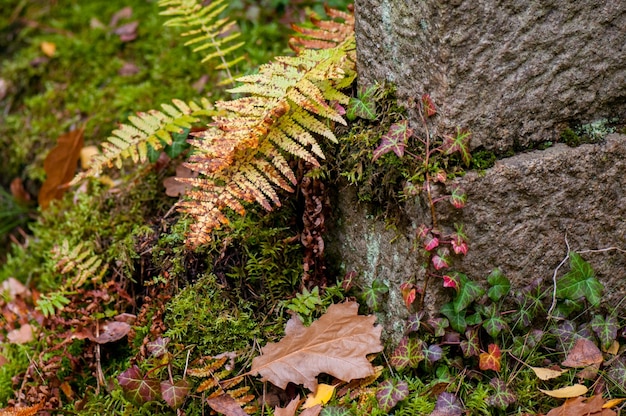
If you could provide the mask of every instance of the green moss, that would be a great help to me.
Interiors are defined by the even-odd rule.
[[[581,138],[570,128],[566,128],[561,134],[560,139],[561,137],[561,141],[571,147],[576,147],[580,145],[581,143]]]
[[[470,168],[473,169],[484,170],[490,168],[494,166],[497,159],[496,154],[492,151],[480,150],[472,153],[472,158]]]

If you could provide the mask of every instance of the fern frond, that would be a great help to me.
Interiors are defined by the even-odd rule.
[[[90,278],[97,280],[101,279],[109,267],[105,264],[102,268],[102,259],[94,253],[83,241],[71,249],[67,240],[64,240],[61,246],[55,246],[52,250],[53,259],[56,263],[55,267],[60,274],[68,274],[73,271],[73,277],[66,279],[66,286],[71,287],[75,289],[81,286]]]
[[[200,121],[200,116],[207,116],[211,114],[212,106],[208,100],[202,99],[200,104],[193,102],[187,103],[176,99],[172,101],[173,105],[167,104],[162,104],[162,111],[152,110],[146,113],[139,113],[128,118],[129,124],[122,124],[119,129],[113,131],[111,136],[102,145],[103,153],[92,157],[90,169],[78,175],[69,184],[74,185],[84,178],[98,176],[105,167],[111,167],[115,165],[118,169],[122,167],[123,160],[132,159],[134,163],[143,163],[147,161],[148,145],[157,150],[161,149],[164,145],[172,143],[171,133],[181,133],[184,128],[190,128],[192,124]]]
[[[317,29],[306,28],[296,25],[292,25],[293,30],[299,33],[299,36],[292,37],[289,42],[289,46],[299,54],[303,49],[328,49],[336,47],[342,42],[353,34],[354,28],[354,17],[352,13],[343,12],[339,10],[326,7],[325,9],[326,13],[331,20],[321,20],[315,17],[310,18],[312,23]]]
[[[234,83],[234,78],[230,72],[231,68],[246,57],[237,55],[233,53],[243,46],[246,42],[236,42],[241,34],[237,31],[236,24],[227,18],[219,18],[220,14],[229,6],[226,0],[215,0],[206,5],[202,0],[160,0],[158,5],[167,9],[160,14],[171,17],[164,26],[175,26],[190,29],[180,35],[191,38],[184,45],[193,46],[193,52],[200,52],[208,49],[212,51],[204,56],[201,62],[216,61],[221,62],[214,68],[226,70],[230,83]]]
[[[249,94],[245,97],[216,103],[219,116],[215,116],[208,129],[197,134],[190,142],[197,152],[188,159],[187,167],[202,174],[203,178],[179,178],[180,181],[194,185],[195,189],[187,193],[188,199],[179,203],[179,208],[195,217],[187,242],[193,247],[210,241],[210,231],[229,223],[222,211],[229,207],[240,213],[245,212],[242,204],[256,202],[268,211],[281,204],[274,186],[290,191],[297,180],[283,154],[290,154],[317,167],[324,156],[318,140],[320,136],[336,142],[336,137],[327,123],[332,122],[347,124],[333,103],[348,104],[349,98],[339,90],[350,85],[355,76],[355,48],[352,16],[341,12],[329,11],[329,16],[345,21],[326,22],[314,21],[316,28],[314,32],[300,31],[308,38],[316,37],[334,43],[332,47],[318,49],[302,49],[297,56],[277,57],[275,61],[261,66],[258,73],[239,78],[240,85],[228,91],[237,94]]]

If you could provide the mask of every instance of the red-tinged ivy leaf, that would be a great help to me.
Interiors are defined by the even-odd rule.
[[[499,372],[501,368],[501,351],[499,347],[495,344],[488,344],[488,352],[484,352],[479,355],[479,368],[484,371],[485,370],[491,370]]]
[[[423,239],[426,237],[430,230],[425,224],[420,224],[417,228],[416,232],[417,238],[422,239]]]
[[[462,406],[459,400],[453,393],[443,392],[438,396],[434,411],[429,416],[461,416],[464,411]]]
[[[595,315],[591,322],[591,327],[594,332],[598,337],[600,341],[602,347],[606,350],[612,346],[614,340],[617,338],[617,332],[619,328],[619,324],[617,320],[614,316],[603,317],[602,315]]]
[[[437,250],[436,254],[431,258],[431,261],[436,270],[440,270],[449,267],[449,249],[446,247]]]
[[[402,296],[406,306],[410,311],[411,306],[415,300],[417,291],[415,285],[411,283],[407,282],[403,282],[400,286]]]
[[[442,146],[443,151],[448,155],[457,152],[460,154],[462,159],[466,166],[469,166],[471,160],[471,156],[469,147],[469,143],[471,138],[471,133],[468,131],[458,127],[455,136],[449,135],[444,135],[444,142]]]
[[[401,340],[392,354],[390,358],[390,363],[395,369],[400,370],[409,367],[415,368],[425,358],[423,352],[423,342],[417,338],[406,336],[401,339]]]
[[[612,362],[606,374],[609,379],[618,386],[619,386],[623,389],[626,389],[626,357],[622,357]]]
[[[137,365],[134,365],[119,375],[118,376],[118,382],[129,398],[138,404],[142,404],[151,401],[157,400],[160,396],[161,389],[159,380],[145,377]]]
[[[149,342],[146,346],[149,353],[154,357],[160,357],[168,353],[167,346],[171,338],[167,337],[158,337],[155,341]]]
[[[452,288],[457,289],[459,285],[458,277],[456,274],[452,273],[448,275],[445,275],[442,277],[444,282],[443,286],[447,288]]]
[[[353,413],[347,408],[339,406],[328,406],[324,408],[323,408],[319,416],[353,416]],[[279,415],[274,415],[277,416]]]
[[[392,409],[401,401],[408,397],[409,393],[409,387],[407,382],[402,380],[399,381],[388,379],[379,384],[376,395],[379,405],[383,411],[389,412]]]
[[[423,94],[421,98],[422,100],[422,106],[424,114],[427,118],[430,117],[434,116],[437,112],[436,108],[429,94]]]
[[[465,333],[466,339],[459,344],[465,357],[479,356],[480,352],[480,343],[478,329],[473,327],[472,329],[468,329]]]
[[[458,187],[456,187],[451,190],[450,199],[450,203],[457,209],[461,209],[466,205],[467,201],[467,195],[461,191]]]
[[[335,100],[332,104],[332,106],[339,115],[343,115],[342,116],[346,114],[346,109],[340,104],[336,101]]]
[[[443,318],[440,317],[436,318],[431,318],[428,320],[428,324],[433,328],[435,338],[436,337],[442,337],[446,333],[446,329],[450,326],[450,322],[447,318]]]
[[[462,255],[466,255],[468,250],[468,245],[464,238],[458,234],[454,233],[456,234],[452,234],[451,239],[451,243],[453,250],[457,255],[462,254]]]
[[[459,273],[459,289],[453,301],[454,310],[458,313],[465,309],[473,302],[479,298],[484,294],[484,289],[481,288],[478,283],[472,281],[468,279],[466,275]]]
[[[373,152],[373,156],[372,161],[375,161],[383,155],[392,151],[400,158],[403,157],[406,143],[409,137],[413,134],[413,130],[408,127],[408,120],[404,120],[400,122],[392,124],[388,132],[381,137],[381,143]]]
[[[506,385],[503,381],[496,377],[491,379],[490,384],[494,389],[495,393],[488,398],[488,403],[493,406],[505,410],[508,406],[516,401],[516,397],[510,389]]]
[[[407,319],[407,330],[410,332],[416,332],[420,329],[421,323],[425,313],[424,311],[421,311],[417,313],[410,314]]]
[[[428,233],[423,239],[423,243],[425,251],[431,251],[439,245],[439,239],[431,234],[432,233]]]
[[[502,316],[496,315],[488,318],[483,321],[483,327],[486,331],[492,338],[496,338],[499,333],[504,329],[508,327]]]
[[[444,169],[438,169],[435,173],[431,175],[431,177],[434,182],[445,183],[447,179],[447,175]]]
[[[347,272],[344,277],[341,284],[344,291],[349,291],[354,285],[355,280],[357,276],[357,272],[353,270],[348,272]]]
[[[443,358],[443,350],[439,345],[433,344],[423,349],[423,353],[426,359],[427,360],[431,363],[433,363]]]
[[[185,380],[176,380],[173,384],[169,381],[162,381],[160,384],[161,391],[161,395],[163,399],[171,408],[175,410],[179,408],[184,402],[186,398],[190,391],[189,383]]]

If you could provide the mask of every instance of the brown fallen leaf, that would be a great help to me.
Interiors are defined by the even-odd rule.
[[[242,409],[232,397],[227,394],[222,394],[212,398],[207,399],[208,405],[215,411],[219,413],[223,414],[227,416],[248,416],[246,412]]]
[[[167,196],[176,197],[181,196],[185,194],[185,193],[193,187],[189,184],[178,181],[176,178],[196,178],[199,174],[199,172],[193,171],[186,167],[181,164],[176,167],[176,177],[168,177],[163,180],[163,184],[166,190],[165,192]]]
[[[561,362],[564,366],[576,368],[589,366],[593,364],[598,364],[602,363],[603,359],[602,353],[598,347],[591,341],[585,338],[579,338],[574,345],[568,354],[565,361]]]
[[[274,416],[294,416],[296,415],[296,411],[300,402],[300,396],[299,396],[290,401],[290,402],[285,408],[275,407],[274,414]]]
[[[546,416],[616,416],[615,412],[609,409],[603,409],[603,405],[604,401],[600,395],[596,395],[589,398],[578,397],[567,399],[563,405],[551,410]]]
[[[9,297],[9,300],[12,300],[19,296],[25,297],[30,295],[30,292],[26,286],[16,279],[12,277],[10,277],[6,280],[1,283],[2,293],[8,293]]]
[[[47,177],[39,193],[38,201],[42,209],[46,209],[51,201],[55,199],[60,199],[66,191],[67,187],[65,186],[74,176],[78,159],[84,142],[83,138],[84,126],[72,131],[59,137],[57,141],[57,145],[49,152],[44,162],[44,167]]]
[[[31,341],[34,339],[32,326],[29,324],[23,324],[20,328],[12,330],[7,333],[7,339],[9,343],[16,344],[23,344]]]
[[[132,326],[125,322],[112,321],[105,324],[101,327],[102,331],[99,336],[94,339],[95,342],[99,344],[114,342],[119,340],[128,334]]]
[[[20,177],[15,177],[12,181],[10,185],[10,190],[13,197],[19,204],[23,205],[27,205],[31,203],[32,199],[30,194],[26,191],[24,187],[23,182]]]
[[[316,405],[316,406],[309,408],[305,409],[301,412],[299,416],[317,416],[321,413],[322,407],[321,405]]]
[[[284,390],[288,383],[301,384],[310,390],[315,391],[317,387],[317,374],[326,373],[344,381],[362,378],[375,374],[375,370],[365,355],[382,351],[383,347],[380,341],[382,327],[374,325],[376,317],[372,315],[359,317],[357,302],[348,302],[331,305],[325,314],[308,328],[303,326],[298,317],[291,317],[286,327],[286,335],[279,343],[271,343],[262,348],[261,355],[253,359],[250,375],[260,374],[263,381],[268,381]]]

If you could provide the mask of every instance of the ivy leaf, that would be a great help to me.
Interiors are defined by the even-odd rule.
[[[436,108],[429,94],[423,94],[421,98],[422,98],[422,106],[424,114],[427,118],[434,116],[437,112]]]
[[[461,416],[463,413],[463,408],[460,402],[456,396],[452,393],[446,392],[442,392],[439,396],[436,403],[435,408],[429,416]]]
[[[496,338],[501,331],[507,327],[506,323],[501,316],[495,315],[488,318],[483,321],[483,327],[492,338]]]
[[[410,314],[407,320],[407,330],[410,332],[417,332],[419,329],[421,325],[421,321],[424,316],[424,311],[419,311],[421,312]]]
[[[158,337],[155,341],[149,342],[146,346],[148,352],[154,357],[160,357],[167,354],[167,345],[171,339],[168,337]]]
[[[434,336],[437,337],[441,337],[445,335],[445,331],[450,325],[449,320],[446,318],[437,317],[439,318],[431,318],[427,321],[432,327],[434,331]]]
[[[459,274],[460,278],[460,287],[455,298],[453,302],[454,310],[458,313],[466,309],[473,302],[484,294],[484,290],[475,282],[471,281],[463,274]]]
[[[439,239],[431,234],[432,233],[428,233],[424,238],[423,241],[424,249],[427,251],[431,251],[439,245]]]
[[[398,381],[396,380],[388,379],[379,384],[376,395],[379,405],[383,411],[388,412],[396,406],[398,402],[408,397],[409,393],[409,387],[407,382],[402,380]]]
[[[380,339],[382,326],[374,326],[375,316],[359,316],[356,301],[331,305],[323,315],[309,327],[304,327],[298,317],[292,317],[286,327],[286,335],[280,342],[267,344],[261,351],[261,355],[253,359],[250,374],[254,375],[259,374],[263,377],[261,381],[268,381],[284,390],[288,383],[302,384],[311,391],[316,391],[318,374],[325,373],[344,381],[367,377],[375,374],[375,370],[365,355],[382,351]]]
[[[443,358],[443,350],[439,345],[433,344],[423,349],[423,354],[426,359],[431,363],[433,363]]]
[[[450,198],[450,203],[457,209],[461,209],[466,205],[467,201],[467,195],[460,190],[460,188],[456,187],[451,190]]]
[[[437,254],[432,257],[431,261],[436,270],[440,270],[449,267],[450,262],[449,257],[449,249],[446,247],[437,250]]]
[[[189,383],[185,380],[176,380],[173,384],[169,381],[164,381],[160,382],[161,396],[163,399],[171,408],[175,410],[179,408],[184,402],[186,398],[190,391]]]
[[[480,342],[479,338],[478,329],[474,328],[466,331],[465,333],[466,339],[459,344],[465,357],[479,356],[480,352]]]
[[[373,152],[373,156],[372,161],[375,161],[383,155],[392,151],[401,159],[403,156],[406,143],[409,137],[413,134],[413,130],[408,127],[408,120],[404,120],[400,122],[392,124],[388,132],[381,137],[381,143]]]
[[[406,306],[410,311],[412,305],[416,298],[417,289],[415,285],[411,283],[407,282],[403,282],[400,286],[401,293]]]
[[[467,312],[464,310],[457,312],[452,302],[448,302],[442,306],[440,312],[448,318],[451,327],[457,332],[462,333],[466,330],[467,324],[465,317]]]
[[[161,388],[159,380],[147,377],[144,376],[137,365],[134,365],[118,375],[118,381],[121,387],[130,398],[132,400],[138,404],[143,404],[147,402],[157,400],[160,396]]]
[[[444,141],[442,148],[445,154],[452,154],[456,152],[460,154],[462,159],[466,166],[469,166],[471,160],[471,156],[469,146],[469,142],[471,138],[471,133],[464,129],[458,127],[455,136],[449,135],[444,135]]]
[[[389,292],[388,286],[379,279],[374,279],[372,285],[364,290],[363,295],[366,303],[372,310],[377,311],[379,310],[385,294]]]
[[[390,358],[390,363],[395,369],[400,370],[409,367],[416,368],[420,362],[424,359],[423,346],[423,341],[413,337],[405,336],[400,341],[398,345],[395,349]]]
[[[346,117],[351,121],[355,120],[357,117],[369,120],[373,120],[377,118],[376,109],[376,103],[374,98],[375,94],[378,89],[378,85],[374,84],[367,88],[360,88],[357,98],[351,97],[346,112]]]
[[[488,351],[484,352],[479,355],[479,368],[484,371],[485,370],[491,370],[499,372],[501,368],[501,351],[499,347],[495,344],[488,344]]]
[[[598,337],[602,346],[605,350],[611,347],[612,343],[617,337],[617,333],[619,326],[617,319],[613,316],[609,316],[606,318],[600,315],[595,315],[591,322],[591,327],[594,332]]]
[[[500,409],[505,410],[508,406],[516,401],[516,397],[503,381],[496,377],[491,379],[490,384],[494,389],[495,393],[491,396],[488,399],[489,404]]]
[[[557,287],[556,294],[559,298],[563,298],[573,300],[577,300],[584,297],[594,306],[598,306],[601,300],[603,288],[602,284],[595,278],[595,274],[590,264],[583,260],[579,254],[575,253],[570,253],[570,271],[564,275],[561,279],[557,281]]]
[[[497,268],[491,272],[487,278],[488,283],[491,286],[488,291],[488,296],[492,301],[496,302],[509,293],[510,289],[510,281],[502,274],[501,270]]]
[[[352,412],[348,409],[344,407],[338,406],[330,406],[323,408],[320,413],[320,416],[353,416]]]
[[[609,368],[607,372],[608,378],[623,389],[626,389],[626,357],[621,357],[613,362]]]
[[[448,274],[450,275],[446,275],[442,276],[443,282],[443,286],[447,288],[452,288],[457,289],[458,287],[458,279],[456,275],[454,274]]]

